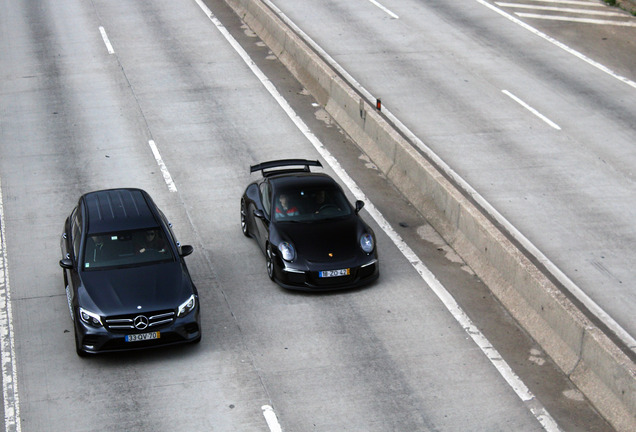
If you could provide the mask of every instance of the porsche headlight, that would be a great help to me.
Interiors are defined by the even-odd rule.
[[[372,252],[374,248],[374,240],[372,235],[368,233],[364,233],[360,238],[360,245],[363,251],[368,254]]]
[[[287,242],[281,242],[278,247],[282,257],[285,261],[289,261],[290,262],[294,260],[295,256],[295,250],[291,243]]]
[[[80,307],[79,312],[80,319],[85,323],[94,327],[99,327],[103,326],[101,319],[101,317],[97,314]]]
[[[181,317],[186,315],[194,309],[196,305],[196,298],[194,294],[192,294],[184,303],[179,306],[177,317]]]

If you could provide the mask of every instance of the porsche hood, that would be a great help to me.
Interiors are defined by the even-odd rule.
[[[280,237],[280,241],[286,241],[292,243],[300,260],[311,262],[326,262],[347,260],[365,253],[361,249],[359,243],[360,236],[365,232],[371,232],[357,216],[353,215],[349,217],[315,222],[310,225],[300,222],[293,222],[279,223],[276,228]]]

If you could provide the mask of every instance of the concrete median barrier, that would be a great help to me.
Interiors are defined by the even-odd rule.
[[[470,199],[469,195],[459,188],[391,124],[373,104],[366,100],[318,55],[261,0],[225,0],[239,16],[267,45],[344,130],[425,217],[485,283],[518,322],[542,347],[611,424],[619,431],[636,431],[636,364],[576,306],[543,269]]]

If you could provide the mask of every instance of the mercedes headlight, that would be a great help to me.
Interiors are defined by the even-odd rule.
[[[80,319],[85,323],[92,326],[97,327],[103,326],[101,319],[99,315],[80,307],[79,312]]]
[[[186,301],[179,306],[177,317],[181,317],[186,315],[194,309],[196,305],[196,298],[194,294],[192,294]]]
[[[368,233],[364,233],[360,238],[360,246],[364,252],[368,254],[372,252],[374,248],[374,240],[372,235]]]
[[[295,256],[295,250],[291,243],[287,242],[281,242],[278,247],[282,257],[284,260],[290,262],[294,260]]]

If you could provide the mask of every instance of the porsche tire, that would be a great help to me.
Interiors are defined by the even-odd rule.
[[[251,236],[250,235],[248,227],[247,212],[246,205],[244,199],[242,199],[241,202],[241,227],[243,234],[247,237]]]
[[[271,247],[268,245],[266,249],[266,268],[268,276],[270,280],[274,281],[274,264],[273,255],[271,251]]]

